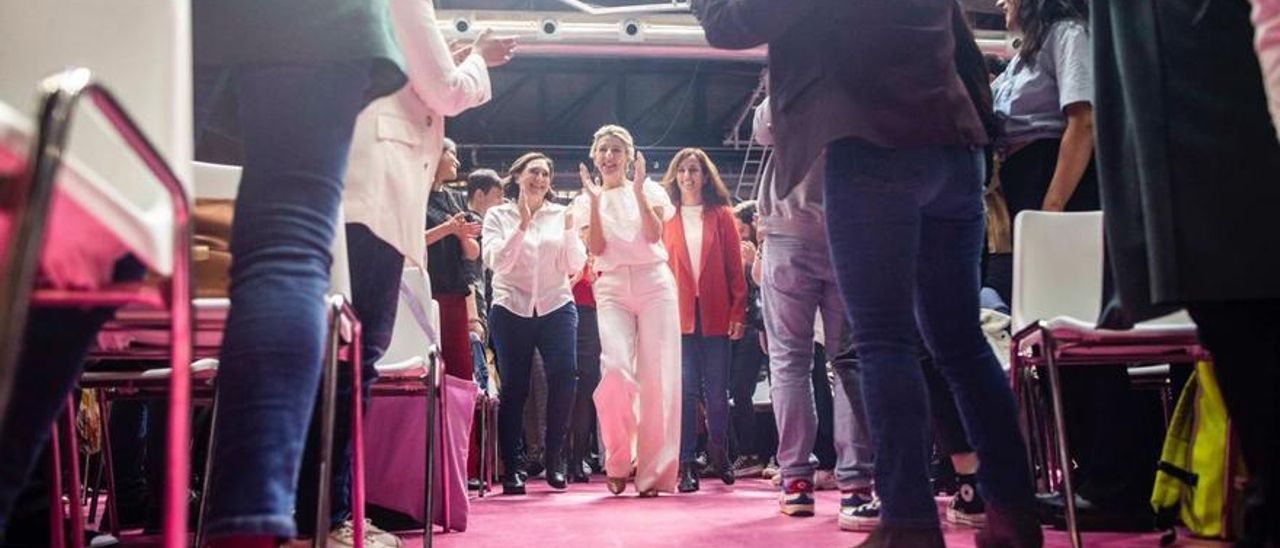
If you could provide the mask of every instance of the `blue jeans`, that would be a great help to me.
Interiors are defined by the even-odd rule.
[[[397,309],[404,258],[393,246],[375,236],[369,228],[362,224],[350,223],[346,225],[349,264],[359,266],[350,272],[352,305],[361,321],[362,331],[361,351],[362,363],[362,405],[367,408],[372,383],[377,377],[375,365],[385,352],[391,340]],[[332,475],[329,524],[332,529],[350,518],[351,509],[351,392],[350,368],[340,366],[337,386],[331,470]],[[319,472],[319,446],[321,431],[317,413],[313,415],[301,468],[295,518],[298,530],[307,533],[314,530],[314,515],[317,497],[315,479]]]
[[[29,313],[9,407],[13,412],[6,418],[0,446],[0,537],[4,534],[7,519],[49,439],[51,425],[62,413],[66,406],[66,400],[83,368],[87,352],[101,326],[113,316],[113,309],[33,308]],[[131,256],[117,262],[113,279],[117,281],[136,281],[143,277],[146,269]]]
[[[362,62],[251,66],[238,70],[239,116],[244,146],[244,169],[236,203],[231,248],[234,259],[230,274],[230,308],[220,359],[217,413],[218,435],[211,452],[215,464],[209,481],[206,531],[210,536],[237,535],[295,536],[294,510],[300,463],[319,384],[327,313],[323,298],[329,287],[330,247],[333,238],[354,119],[364,104],[369,70]]]
[[[682,418],[680,452],[680,464],[688,464],[694,462],[697,442],[696,407],[699,400],[704,401],[706,413],[709,453],[728,451],[726,445],[729,423],[728,379],[731,356],[731,340],[726,336],[702,336],[701,316],[695,304],[695,333],[682,335]]]
[[[770,359],[771,383],[770,392],[779,438],[777,456],[783,480],[812,479],[817,460],[813,454],[819,431],[818,404],[822,395],[815,393],[815,388],[828,389],[824,361],[815,362],[815,316],[822,313],[826,349],[834,358],[845,345],[845,307],[840,298],[828,251],[823,243],[789,236],[771,234],[766,237],[762,253],[764,283],[762,287],[763,309]],[[858,360],[833,360],[838,380],[835,397],[825,396],[834,418],[832,435],[836,456],[835,476],[841,489],[865,488],[871,484],[875,461],[863,405]]]
[[[964,424],[981,462],[978,478],[982,494],[993,509],[1022,510],[1033,504],[1031,478],[1009,383],[981,333],[978,322],[979,254],[984,241],[984,215],[982,197],[983,164],[977,150],[961,147],[887,149],[846,138],[828,145],[826,182],[827,225],[834,267],[852,324],[855,347],[862,361],[865,404],[877,453],[876,486],[882,500],[881,521],[885,527],[938,527],[937,507],[930,490],[928,470],[931,441],[928,402],[916,338],[917,327],[953,393]]]
[[[528,318],[517,315],[498,305],[492,306],[489,319],[492,336],[498,355],[497,361],[502,381],[499,397],[499,438],[502,456],[508,470],[523,469],[523,456],[519,448],[523,430],[523,415],[530,388],[530,374],[535,348],[543,358],[547,388],[545,444],[545,461],[548,468],[563,465],[563,447],[574,400],[577,374],[577,358],[575,346],[578,326],[577,309],[572,302],[544,315]]]

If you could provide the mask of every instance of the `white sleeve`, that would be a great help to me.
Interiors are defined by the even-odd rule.
[[[666,190],[658,183],[650,179],[646,179],[644,191],[649,204],[653,208],[657,209],[660,220],[663,222],[669,221],[675,214],[675,209]]]
[[[389,4],[396,39],[404,56],[410,85],[420,99],[434,111],[445,116],[456,115],[469,108],[483,104],[491,98],[491,87],[488,70],[482,58],[473,52],[461,65],[455,65],[447,43],[437,27],[434,7],[430,0],[391,0]]]
[[[509,274],[518,263],[521,249],[524,241],[525,231],[520,230],[518,226],[512,227],[508,223],[504,223],[505,212],[497,211],[490,211],[485,217],[482,234],[484,245],[482,249],[484,264],[496,273]],[[513,233],[507,234],[508,229]]]

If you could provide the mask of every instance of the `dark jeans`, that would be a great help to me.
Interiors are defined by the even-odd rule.
[[[728,451],[726,443],[729,425],[728,379],[731,356],[731,342],[728,336],[703,336],[700,313],[695,312],[695,326],[693,334],[682,335],[682,391],[680,464],[689,464],[694,461],[697,443],[696,407],[699,400],[704,401],[708,436],[707,447],[711,453]]]
[[[760,370],[767,364],[768,358],[760,344],[760,331],[754,327],[748,327],[742,339],[732,342],[732,358],[729,376],[729,393],[732,404],[730,410],[735,452],[737,456],[754,456],[765,458],[772,452],[765,449],[759,435],[753,398],[759,380]]]
[[[230,274],[230,309],[220,359],[217,413],[219,433],[212,450],[214,467],[209,481],[206,532],[210,535],[266,535],[292,538],[295,534],[294,508],[301,460],[321,375],[327,312],[323,298],[329,287],[330,247],[334,237],[348,149],[355,117],[365,103],[369,67],[360,62],[258,65],[238,70],[239,119],[243,137],[244,169],[236,202],[231,248],[234,259]]]
[[[516,315],[499,305],[492,306],[489,317],[491,333],[498,353],[498,364],[502,381],[499,397],[499,438],[502,457],[508,470],[522,469],[524,464],[519,448],[523,429],[523,414],[530,387],[530,373],[535,348],[543,358],[547,381],[546,423],[544,453],[547,466],[559,466],[563,461],[562,451],[575,394],[577,363],[575,344],[578,326],[577,310],[574,304],[570,303],[544,315],[528,318]]]
[[[361,404],[367,409],[371,385],[377,376],[375,364],[385,352],[391,340],[397,309],[404,258],[393,246],[375,236],[366,225],[350,223],[346,227],[350,273],[352,305],[361,321],[362,331],[361,357],[362,361]],[[351,516],[351,393],[350,368],[340,366],[337,387],[331,470],[332,474],[329,526],[336,527]],[[303,457],[299,483],[296,519],[298,531],[313,532],[317,496],[315,479],[319,471],[319,447],[321,431],[317,413],[313,416]]]
[[[1276,475],[1280,464],[1280,437],[1276,434],[1280,425],[1280,405],[1276,396],[1280,393],[1280,300],[1214,303],[1192,303],[1187,307],[1197,325],[1199,336],[1214,358],[1216,375],[1237,436],[1251,483],[1246,518],[1252,541],[1259,542],[1266,538],[1266,546],[1280,544],[1280,478]]]
[[[51,424],[65,410],[67,399],[82,370],[87,352],[101,326],[113,316],[113,308],[98,308],[85,310],[69,308],[48,309],[32,308],[29,313],[9,407],[12,412],[6,420],[0,445],[0,535],[4,530],[10,513],[49,438]],[[130,256],[116,263],[113,280],[130,281],[141,279],[146,269]]]
[[[601,377],[600,363],[601,353],[600,334],[595,307],[577,306],[578,320],[576,343],[577,365],[577,383],[575,399],[573,404],[568,444],[570,465],[580,465],[592,452],[591,440],[595,431],[596,419],[593,395]]]
[[[978,327],[979,253],[984,241],[982,190],[982,161],[978,150],[964,147],[883,148],[846,138],[828,145],[825,185],[828,235],[840,288],[845,300],[863,373],[865,403],[877,457],[875,481],[882,500],[882,522],[885,527],[938,527],[937,508],[930,489],[928,472],[930,448],[928,397],[918,355],[917,328],[956,397],[957,405],[980,459],[979,485],[992,508],[1024,513],[1033,501],[1031,478],[1009,383]]]

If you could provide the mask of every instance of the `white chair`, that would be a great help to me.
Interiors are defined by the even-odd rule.
[[[165,487],[164,545],[184,545],[188,458],[184,447],[188,437],[190,337],[188,186],[191,151],[191,91],[189,3],[183,0],[99,2],[52,0],[5,3],[0,14],[0,103],[7,105],[0,112],[0,172],[24,184],[12,187],[3,282],[0,286],[0,376],[0,410],[6,407],[28,307],[118,306],[131,303],[166,309],[170,343],[167,358],[172,364],[167,479]],[[80,268],[56,269],[63,261],[98,254],[108,258],[128,251],[166,279],[163,292],[140,289],[138,285],[100,287],[103,272]],[[79,504],[74,495],[70,507],[73,524],[71,542],[77,546],[83,543]],[[32,292],[38,264],[43,264],[47,281],[64,290]],[[98,110],[77,110],[78,100],[87,96]],[[71,484],[79,480],[75,461],[71,459]],[[53,509],[56,518],[63,510],[59,503]]]
[[[1065,496],[1068,530],[1074,546],[1080,546],[1071,478],[1070,454],[1065,434],[1059,368],[1065,366],[1138,366],[1194,362],[1206,356],[1197,339],[1194,325],[1184,312],[1141,323],[1128,330],[1098,329],[1094,322],[1101,310],[1104,265],[1102,212],[1062,213],[1024,211],[1015,220],[1011,375],[1032,462],[1039,468],[1042,488],[1058,488]],[[1051,411],[1046,413],[1038,388],[1040,366],[1047,370]]]

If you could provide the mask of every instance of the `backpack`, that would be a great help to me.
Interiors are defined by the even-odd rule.
[[[1157,525],[1166,532],[1161,539],[1162,547],[1171,544],[1176,538],[1175,524],[1180,521],[1195,537],[1231,539],[1241,530],[1244,479],[1244,466],[1211,362],[1198,362],[1192,375],[1179,397],[1164,443],[1150,503],[1157,514]]]

